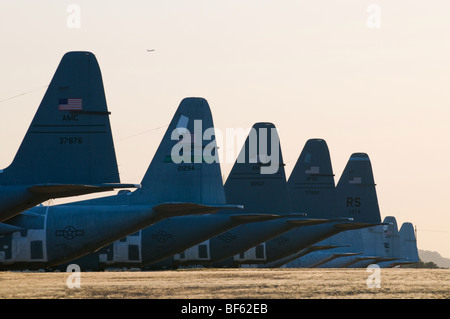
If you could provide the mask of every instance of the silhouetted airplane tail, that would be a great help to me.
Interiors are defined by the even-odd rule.
[[[370,160],[367,154],[363,153],[354,153],[351,156],[336,187],[338,204],[338,208],[345,217],[351,217],[355,222],[374,223],[380,223],[381,219],[372,168]]]
[[[393,216],[386,216],[383,221],[386,225],[383,226],[384,232],[384,241],[385,253],[387,257],[400,257],[400,242],[398,228],[396,218]]]
[[[292,211],[288,190],[279,138],[276,127],[271,123],[261,122],[253,125],[245,142],[241,150],[225,183],[225,192],[227,201],[244,205],[244,212],[249,213],[256,213],[267,212],[281,214],[291,213]]]
[[[95,185],[105,183],[119,183],[119,177],[109,118],[100,69],[95,56],[89,52],[69,52],[64,55],[57,69],[12,163],[0,173],[0,185],[41,185],[40,192],[46,193],[45,184],[52,184],[54,190],[61,184]]]
[[[419,258],[415,233],[413,225],[409,222],[403,223],[399,232],[400,240],[400,256],[404,258],[408,261],[412,263],[419,262]]]
[[[202,98],[185,98],[181,102],[155,154],[141,183],[141,188],[132,193],[134,200],[138,203],[164,203],[164,210],[183,209],[183,203],[191,203],[192,208],[198,204],[221,208],[225,206],[225,197],[221,172],[217,151],[212,115],[207,101]],[[202,210],[203,205],[197,207]]]
[[[294,211],[306,213],[309,218],[330,218],[339,217],[336,213],[336,194],[335,185],[329,150],[326,142],[322,139],[309,139],[306,143],[288,180],[288,185]]]
[[[94,55],[89,52],[69,52],[64,55],[21,144],[10,166],[0,171],[0,222],[49,199],[81,195],[112,190],[116,188],[135,188],[135,184],[120,184],[117,164],[100,69]]]

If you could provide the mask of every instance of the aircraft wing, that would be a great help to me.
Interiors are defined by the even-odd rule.
[[[28,191],[38,195],[45,195],[51,198],[65,197],[72,196],[76,196],[94,193],[100,192],[111,191],[117,188],[140,188],[140,185],[132,184],[110,183],[103,184],[86,185],[80,184],[39,184],[28,187]]]
[[[293,224],[299,226],[306,226],[315,225],[332,222],[337,222],[341,221],[344,222],[348,221],[352,221],[352,219],[350,218],[335,218],[331,219],[311,218],[300,218],[298,219],[292,219],[287,221],[288,223]],[[293,214],[288,216],[293,217],[298,214]]]

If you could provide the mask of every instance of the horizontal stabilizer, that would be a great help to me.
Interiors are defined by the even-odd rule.
[[[352,222],[348,223],[339,223],[333,226],[343,231],[346,230],[351,230],[356,229],[367,228],[381,225],[385,225],[385,223],[373,223],[355,222]]]
[[[352,218],[347,218],[343,217],[345,218],[334,218],[330,219],[331,221],[336,222],[352,222],[355,220]]]
[[[377,256],[363,256],[355,258],[357,259],[357,261],[373,260],[377,260],[381,257]]]
[[[10,234],[14,232],[16,232],[22,230],[22,228],[11,225],[0,223],[0,236],[2,236]]]
[[[358,255],[361,253],[355,253],[350,252],[346,253],[338,253],[333,255],[333,257],[338,258],[345,257],[349,257]]]
[[[235,221],[240,222],[260,222],[278,219],[285,216],[280,215],[270,214],[232,214],[234,215],[230,215],[230,218]]]
[[[351,267],[359,262],[371,260],[373,263],[377,262],[377,261],[379,257],[377,256],[359,256],[354,259],[349,261],[340,267],[344,268],[348,268]]]
[[[240,205],[207,205],[192,203],[163,203],[158,205],[153,208],[154,211],[172,216],[192,214],[205,214],[214,213],[220,210],[229,209],[241,209],[244,207]]]
[[[291,218],[302,217],[306,217],[309,215],[306,213],[292,213],[287,216]]]
[[[376,262],[378,263],[390,261],[394,261],[399,259],[400,258],[393,257],[389,257],[383,256],[385,257],[379,257]]]
[[[106,183],[104,184],[91,185],[69,184],[46,184],[34,185],[28,188],[29,191],[36,194],[48,196],[50,198],[54,198],[72,196],[76,196],[94,193],[100,192],[111,191],[117,188],[140,188],[140,185],[132,184],[110,183]]]
[[[290,224],[298,226],[308,226],[317,225],[330,222],[332,221],[328,219],[313,219],[305,218],[303,219],[291,219],[287,221]]]

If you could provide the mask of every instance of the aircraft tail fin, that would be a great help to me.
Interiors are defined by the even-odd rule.
[[[205,204],[225,204],[225,196],[215,137],[212,115],[208,102],[204,99],[191,97],[182,100],[171,121],[141,183],[141,188],[132,193],[136,202],[147,203],[178,202]]]
[[[77,184],[88,184],[115,183],[119,182],[119,177],[108,112],[101,73],[95,55],[89,52],[68,52],[63,57],[55,73],[25,136],[10,166],[1,171],[0,178],[0,183],[4,185],[29,185],[46,183]]]
[[[401,257],[407,258],[408,261],[415,262],[419,262],[419,258],[416,238],[414,228],[411,222],[406,222],[402,224],[399,232],[400,240],[400,245]]]
[[[274,124],[265,122],[261,122],[253,125],[245,142],[237,158],[225,183],[225,191],[226,197],[228,202],[243,204],[245,213],[263,213],[284,214],[291,213],[292,211],[288,190],[279,138],[277,130]]]
[[[162,213],[166,216],[173,216],[184,215],[187,213],[194,215],[197,214],[205,214],[214,213],[220,210],[229,209],[238,209],[241,207],[238,205],[205,205],[194,203],[163,203],[158,205],[153,208],[157,213]]]
[[[374,179],[370,160],[367,154],[363,153],[352,154],[336,187],[338,204],[338,208],[343,216],[353,218],[355,222],[376,223],[380,223],[381,219]]]
[[[311,218],[304,218],[300,219],[296,219],[288,220],[286,222],[289,224],[299,226],[306,226],[317,225],[321,224],[328,223],[332,220],[328,219],[325,219]]]
[[[8,235],[14,232],[22,230],[22,228],[12,225],[1,223],[0,224],[0,236]]]
[[[309,139],[306,143],[288,180],[288,185],[294,211],[305,212],[309,218],[332,218],[336,217],[336,196],[335,185],[329,150],[326,141],[322,139]]]
[[[393,216],[386,216],[383,221],[383,223],[387,224],[384,227],[384,236],[387,237],[394,235],[398,235],[398,228],[396,218]]]

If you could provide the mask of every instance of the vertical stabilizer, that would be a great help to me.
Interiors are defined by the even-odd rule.
[[[292,210],[288,192],[284,166],[278,134],[276,127],[271,123],[262,122],[254,124],[226,181],[225,186],[225,190],[227,201],[231,203],[238,203],[244,205],[244,211],[248,213],[267,212],[281,214],[290,213]],[[275,168],[272,172],[264,172],[264,168],[270,167]]]
[[[202,98],[185,98],[181,102],[155,154],[141,183],[141,188],[132,193],[136,201],[145,203],[178,202],[212,204],[225,204],[225,197],[221,172],[218,156],[212,116],[208,102]]]
[[[294,211],[299,212],[306,213],[309,218],[330,218],[337,217],[336,206],[336,196],[335,185],[330,156],[327,144],[324,139],[310,139],[306,143],[288,180],[288,185]]]
[[[396,219],[394,216],[386,216],[383,221],[384,225],[383,224],[384,234],[384,239],[385,255],[388,257],[396,257],[396,258],[400,257],[400,241],[398,227]]]
[[[372,168],[370,160],[367,154],[363,153],[352,154],[336,187],[338,204],[338,209],[341,210],[343,217],[351,217],[356,222],[377,223],[381,222],[381,219]]]
[[[403,223],[399,232],[400,240],[400,252],[401,250],[400,256],[407,259],[407,261],[414,262],[419,262],[419,258],[416,238],[413,225],[409,222]]]

